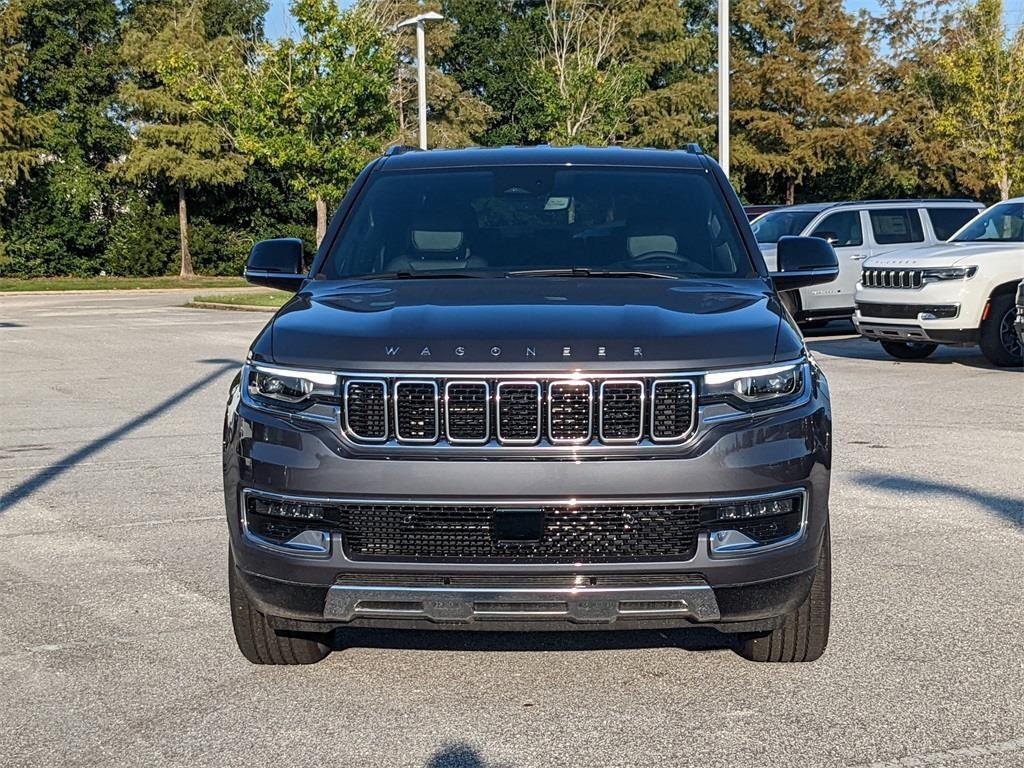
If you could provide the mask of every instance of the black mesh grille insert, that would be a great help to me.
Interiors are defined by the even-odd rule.
[[[688,381],[670,381],[658,381],[653,388],[651,407],[652,415],[652,435],[655,439],[666,440],[679,439],[691,429],[693,414],[693,390],[692,383]]]
[[[401,440],[423,441],[427,442],[436,440],[438,436],[438,394],[436,385],[432,382],[403,381],[395,385],[396,417],[396,435]]]
[[[488,418],[489,400],[488,385],[482,382],[452,382],[446,386],[446,410],[448,438],[453,441],[484,442],[489,439],[489,422]]]
[[[699,507],[688,505],[632,505],[542,506],[544,525],[542,538],[536,541],[513,542],[496,540],[491,532],[497,506],[481,505],[346,505],[330,509],[333,521],[342,533],[347,556],[359,560],[402,560],[406,559],[458,561],[490,560],[513,562],[582,562],[686,560],[694,555],[699,525]]]
[[[351,381],[346,388],[346,418],[349,431],[359,438],[370,440],[382,440],[387,436],[385,383],[381,382],[369,382]]]
[[[931,314],[938,318],[955,318],[958,314],[960,308],[956,305],[916,305],[892,304],[857,302],[856,306],[864,316],[871,317],[897,319],[916,319],[919,313],[926,313]]]
[[[643,432],[643,401],[644,387],[641,382],[626,382],[616,383],[606,382],[601,388],[601,438],[607,440],[639,440]]]
[[[592,408],[592,388],[589,382],[563,382],[550,384],[549,393],[549,402],[550,438],[554,441],[588,441],[591,436]]]
[[[498,391],[498,421],[497,434],[500,441],[534,442],[540,438],[540,386],[534,383],[502,383]]]

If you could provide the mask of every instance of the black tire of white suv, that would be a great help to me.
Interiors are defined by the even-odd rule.
[[[255,664],[278,665],[300,665],[317,663],[331,653],[330,645],[311,636],[301,636],[276,630],[271,618],[257,609],[247,595],[236,572],[236,566],[229,550],[229,588],[233,628],[238,647],[247,660]]]
[[[1002,367],[1019,367],[1023,365],[1022,346],[1014,330],[1014,322],[1016,311],[1014,296],[1010,292],[992,297],[987,318],[981,325],[979,342],[983,355],[994,365]]]
[[[929,357],[937,348],[938,344],[923,342],[905,342],[886,340],[882,340],[880,343],[882,347],[887,353],[896,358],[903,360],[920,360]]]
[[[736,650],[741,657],[754,662],[809,662],[817,660],[825,651],[829,635],[831,599],[831,559],[829,526],[826,524],[821,548],[810,592],[804,603],[785,617],[780,627],[768,633],[741,635]]]

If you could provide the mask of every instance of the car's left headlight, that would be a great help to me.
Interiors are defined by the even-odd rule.
[[[803,390],[807,363],[802,361],[798,363],[767,367],[728,371],[716,371],[705,374],[701,396],[702,402],[718,402],[729,401],[742,406],[750,406],[782,402],[799,395]]]
[[[966,266],[964,267],[953,267],[927,268],[922,271],[922,281],[925,283],[950,280],[970,279],[977,273],[977,266]]]
[[[250,397],[258,401],[263,400],[294,406],[314,401],[318,399],[334,399],[338,394],[338,377],[333,373],[251,364],[245,370],[246,380],[245,384]]]

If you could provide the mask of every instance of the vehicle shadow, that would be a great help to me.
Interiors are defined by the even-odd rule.
[[[385,629],[352,627],[335,633],[331,650],[338,651],[354,648],[367,648],[424,651],[501,652],[564,652],[669,648],[697,652],[734,649],[735,644],[733,636],[708,628],[608,631],[599,630],[510,632],[506,631],[466,631],[435,629]]]
[[[160,415],[185,401],[227,373],[240,367],[239,361],[223,359],[206,359],[197,361],[201,364],[215,366],[213,370],[167,397],[137,416],[38,471],[0,495],[0,516],[16,503],[27,498],[104,448],[129,434]]]
[[[877,490],[889,491],[893,490],[904,491],[917,494],[938,494],[959,496],[983,507],[997,516],[1018,526],[1024,528],[1024,496],[1011,496],[986,492],[951,484],[900,476],[876,473],[863,475],[853,478],[854,482]]]
[[[477,750],[465,743],[455,743],[444,747],[430,757],[424,765],[424,768],[513,768],[511,763],[487,763]]]

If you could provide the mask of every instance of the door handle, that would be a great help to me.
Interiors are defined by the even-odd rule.
[[[868,254],[863,254],[857,253],[859,254],[852,254],[850,258],[853,260],[860,261],[864,260],[868,258]]]

